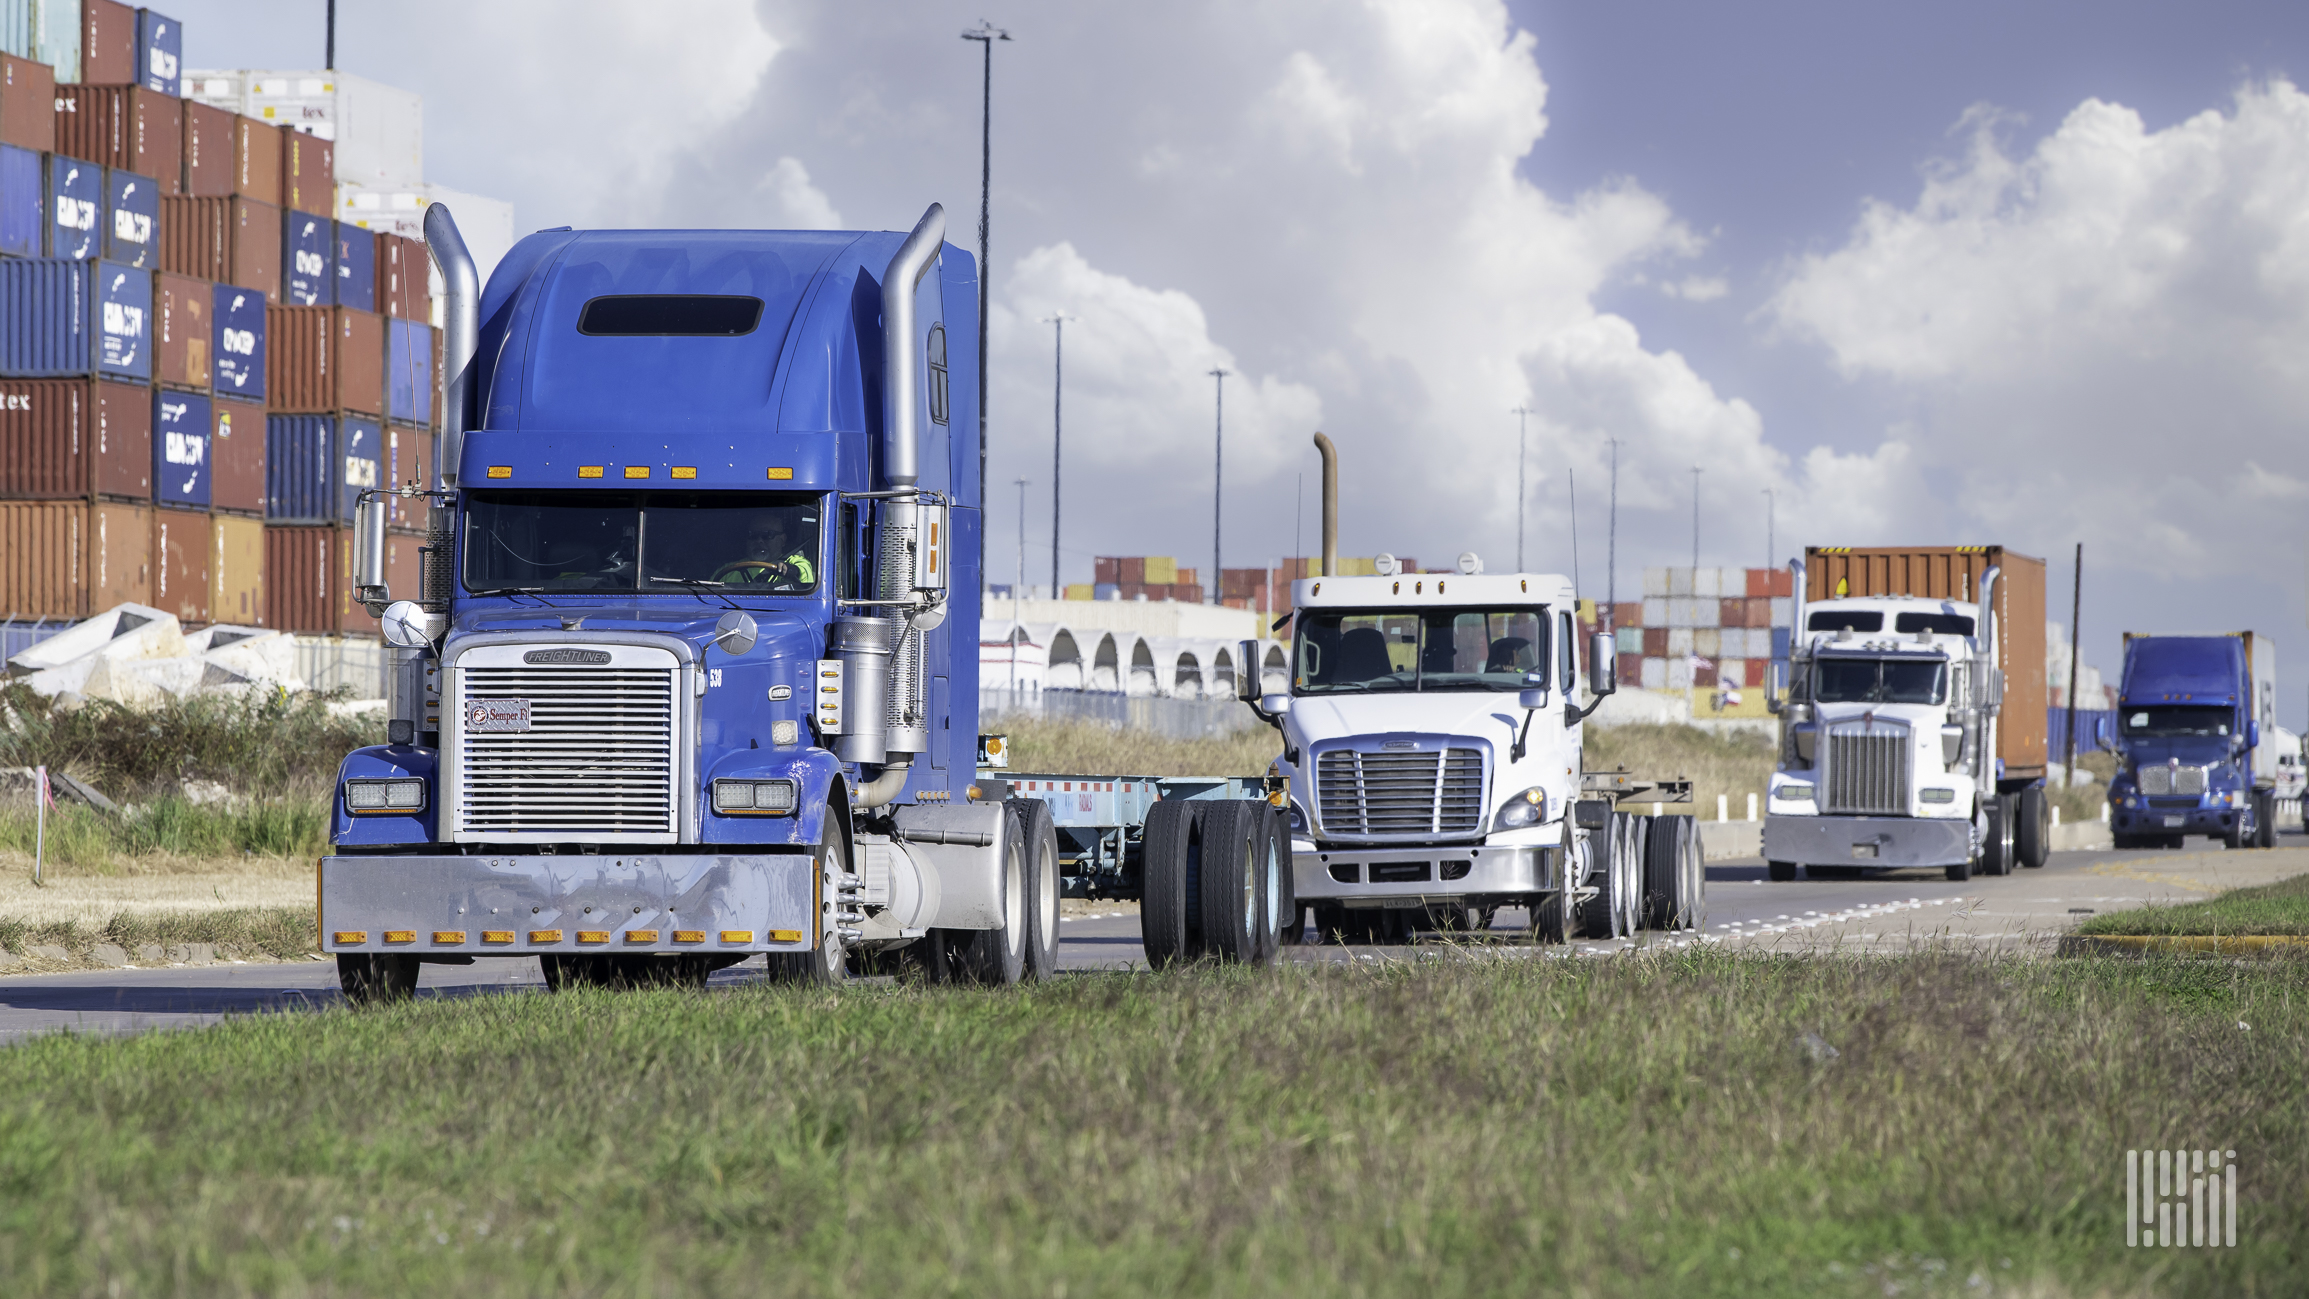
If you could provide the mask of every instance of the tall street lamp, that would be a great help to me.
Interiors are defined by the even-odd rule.
[[[979,27],[960,34],[963,40],[980,42],[983,47],[981,212],[978,231],[978,266],[980,277],[978,304],[978,435],[979,449],[978,493],[983,506],[985,496],[988,443],[987,405],[988,353],[988,305],[991,287],[991,268],[989,260],[990,203],[991,63],[991,46],[996,40],[1007,42],[1011,39],[1006,30],[998,29],[982,18]],[[981,585],[985,589],[985,540],[983,528],[979,538]]]
[[[1025,540],[1024,529],[1025,507],[1025,490],[1030,480],[1020,478],[1015,480],[1018,490],[1017,578],[1013,588],[1013,626],[1010,632],[1010,706],[1016,707],[1017,672],[1016,658],[1019,632],[1020,604],[1023,585]]]
[[[1531,412],[1528,408],[1520,406],[1510,411],[1518,416],[1518,440],[1517,569],[1518,573],[1527,572],[1525,557],[1525,517],[1528,492],[1526,481],[1527,440],[1525,419]]]
[[[1208,372],[1215,381],[1214,521],[1213,558],[1210,602],[1215,605],[1223,602],[1221,595],[1223,576],[1221,564],[1221,506],[1223,495],[1223,381],[1231,372],[1223,368],[1214,368]]]
[[[1054,324],[1054,365],[1052,541],[1051,552],[1052,598],[1063,598],[1060,583],[1060,490],[1063,372],[1063,324],[1070,318],[1059,312],[1043,322]]]

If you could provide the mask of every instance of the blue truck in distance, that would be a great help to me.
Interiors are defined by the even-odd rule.
[[[349,754],[338,777],[330,853],[318,866],[319,938],[353,1001],[406,996],[424,964],[536,958],[549,985],[701,983],[713,970],[763,954],[774,976],[832,983],[859,969],[912,961],[927,975],[1005,984],[1055,971],[1061,869],[1049,806],[978,772],[979,483],[976,270],[933,204],[911,232],[541,231],[517,243],[482,288],[447,207],[426,214],[427,243],[446,283],[445,410],[438,481],[364,491],[355,528],[355,595],[379,617],[392,652],[388,743]],[[1285,838],[1273,807],[1229,785],[1145,813],[1163,867],[1130,862],[1129,882],[1191,920],[1205,950],[1272,958]],[[384,567],[387,505],[425,517],[417,590],[390,591]]]
[[[2222,840],[2230,848],[2275,846],[2281,753],[2276,719],[2275,647],[2268,637],[2251,632],[2208,634],[2126,634],[2115,734],[2109,739],[2121,762],[2109,789],[2111,828],[2117,848],[2179,847],[2186,836],[2201,835]]]

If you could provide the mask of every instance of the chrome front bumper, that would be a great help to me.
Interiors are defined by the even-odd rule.
[[[320,860],[317,887],[321,946],[324,952],[414,954],[439,957],[626,953],[795,951],[813,948],[820,935],[821,901],[811,854],[770,855],[332,856]]]
[[[1294,843],[1293,865],[1297,896],[1303,902],[1336,902],[1351,906],[1417,906],[1426,902],[1487,895],[1527,895],[1559,888],[1555,863],[1562,850],[1548,847],[1426,846],[1348,850],[1318,849],[1304,840]]]
[[[1965,862],[1972,853],[1971,823],[1966,820],[1859,816],[1768,816],[1763,827],[1763,854],[1767,860],[1824,866],[1937,867]]]

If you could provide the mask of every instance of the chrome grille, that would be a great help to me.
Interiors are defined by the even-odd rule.
[[[1823,812],[1834,814],[1878,814],[1903,815],[1908,814],[1909,736],[1904,728],[1888,730],[1881,721],[1864,728],[1831,731],[1827,738]]]
[[[1484,799],[1483,756],[1479,749],[1459,747],[1421,752],[1364,752],[1341,749],[1320,755],[1317,766],[1317,798],[1322,833],[1329,837],[1362,837],[1392,835],[1470,835],[1481,832]]]
[[[2138,768],[2136,774],[2138,787],[2143,795],[2175,795],[2198,796],[2205,792],[2207,785],[2207,769],[2201,766],[2175,766],[2169,765],[2144,765]]]
[[[634,667],[467,667],[458,674],[458,705],[451,722],[459,728],[459,828],[464,834],[571,837],[618,836],[670,842],[677,837],[676,803],[678,670]],[[530,730],[523,733],[491,733],[466,730],[463,705],[467,700],[518,698],[530,701]]]

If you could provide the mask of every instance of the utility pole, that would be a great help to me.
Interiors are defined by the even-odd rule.
[[[1571,546],[1575,596],[1580,585],[1579,578],[1579,570],[1575,475],[1571,469],[1566,467],[1567,489],[1571,526]]]
[[[1703,470],[1695,465],[1690,471],[1693,477],[1693,523],[1692,568],[1695,574],[1694,580],[1696,584],[1696,572],[1698,568],[1699,546],[1699,523],[1700,519],[1699,500],[1700,478]]]
[[[334,56],[336,17],[336,0],[327,0],[326,11],[325,59],[324,66],[326,70],[334,71]]]
[[[1525,515],[1528,492],[1526,480],[1527,445],[1526,418],[1531,412],[1527,407],[1519,406],[1510,411],[1518,416],[1518,437],[1517,572],[1527,572],[1525,553]],[[1576,544],[1576,527],[1575,523],[1575,548]]]
[[[1776,566],[1775,558],[1776,548],[1774,529],[1776,500],[1773,489],[1766,488],[1761,491],[1767,498],[1767,562],[1765,566],[1768,570]]]
[[[1602,625],[1609,630],[1614,626],[1613,615],[1616,611],[1616,499],[1619,439],[1609,439],[1611,450],[1611,466],[1607,534],[1607,603],[1612,607],[1606,611]]]
[[[992,279],[989,259],[990,205],[991,52],[994,41],[1011,41],[1007,30],[998,29],[982,18],[979,27],[960,34],[962,39],[981,43],[983,50],[981,211],[978,232],[978,267],[980,275],[978,299],[978,494],[984,505],[988,451],[988,308]],[[986,588],[985,539],[982,528],[979,540],[979,564],[982,592]]]
[[[1063,377],[1063,325],[1069,318],[1060,312],[1044,322],[1054,324],[1054,364],[1052,541],[1051,552],[1052,598],[1061,598],[1060,573],[1060,552],[1061,426]]]
[[[1222,603],[1221,592],[1223,570],[1221,566],[1221,507],[1223,503],[1223,381],[1231,372],[1223,368],[1214,368],[1208,372],[1215,379],[1214,529],[1210,603],[1216,605]]]
[[[2076,546],[2074,576],[2072,582],[2072,605],[2070,663],[2067,691],[2067,716],[2063,784],[2073,783],[2077,717],[2077,685],[2081,652],[2081,628],[2077,625],[2081,615],[2081,589],[2082,545],[2080,541]]]
[[[1025,490],[1029,480],[1020,478],[1015,480],[1018,490],[1017,578],[1013,588],[1013,626],[1010,632],[1010,677],[1011,707],[1016,705],[1015,694],[1017,687],[1017,665],[1016,660],[1019,630],[1020,602],[1023,585],[1025,539],[1024,530],[1025,508]]]

